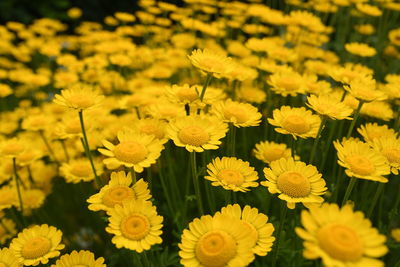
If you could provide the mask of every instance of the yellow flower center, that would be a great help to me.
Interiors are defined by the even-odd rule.
[[[34,237],[26,241],[26,242],[23,246],[21,252],[22,257],[26,259],[36,259],[41,257],[48,253],[51,248],[51,244],[50,240],[44,237],[40,236],[36,237]]]
[[[164,132],[160,128],[155,125],[149,124],[145,124],[147,125],[143,125],[140,129],[141,132],[146,134],[149,135],[153,135],[158,139],[162,139],[164,136]]]
[[[307,133],[310,129],[311,128],[309,124],[303,117],[296,115],[290,115],[285,118],[284,119],[282,123],[283,128],[292,133],[302,134]]]
[[[94,101],[91,95],[89,98],[89,96],[82,94],[75,94],[73,95],[72,95],[66,100],[71,103],[72,106],[79,108],[88,108],[94,105]]]
[[[23,152],[25,148],[22,144],[15,142],[13,142],[5,145],[2,150],[2,154],[5,155],[17,155]]]
[[[357,234],[354,230],[347,226],[338,224],[331,224],[323,227],[318,231],[317,237],[320,247],[333,258],[343,261],[357,261],[362,257],[363,253],[363,247],[361,242]]]
[[[127,142],[122,142],[115,147],[113,152],[116,158],[117,159],[124,162],[135,164],[140,162],[144,160],[148,154],[148,152],[147,148],[143,145],[139,143],[132,141],[125,141]]]
[[[131,214],[131,215],[123,219],[120,226],[122,235],[127,238],[133,240],[140,240],[144,238],[148,233],[150,230],[150,223],[147,217],[143,215],[139,214]]]
[[[244,109],[236,106],[226,106],[224,110],[224,117],[229,120],[234,121],[235,121],[238,123],[245,123],[248,119],[248,115]]]
[[[392,163],[399,164],[400,162],[400,150],[395,148],[390,148],[392,149],[386,149],[382,151],[383,155],[386,157],[389,162],[390,163],[394,164]]]
[[[359,155],[353,155],[347,157],[346,160],[348,163],[350,167],[351,171],[352,171],[356,174],[361,175],[369,175],[375,171],[375,167],[374,166],[369,159],[363,156]]]
[[[301,174],[297,172],[293,171],[288,171],[283,173],[278,177],[277,182],[277,188],[283,193],[291,197],[297,198],[298,197],[304,197],[308,196],[311,191],[311,186],[309,180]]]
[[[207,233],[200,238],[196,246],[195,251],[196,256],[200,263],[205,266],[209,266],[216,267],[225,266],[236,254],[236,249],[237,247],[236,242],[232,236],[225,232],[220,230],[214,230]]]
[[[177,93],[177,95],[180,101],[187,101],[192,102],[198,99],[198,95],[195,89],[196,88],[191,87],[189,88],[184,88],[180,89]]]
[[[91,166],[87,163],[82,162],[78,162],[74,164],[71,167],[70,171],[72,175],[79,177],[90,177],[92,173],[92,171]]]
[[[111,188],[106,191],[103,197],[103,202],[106,206],[110,207],[114,207],[115,205],[120,204],[126,200],[135,198],[135,194],[132,188],[125,186],[116,186]]]
[[[202,128],[197,126],[187,126],[179,131],[178,136],[181,141],[185,144],[196,146],[200,146],[203,145],[208,142],[209,138],[209,134]]]
[[[238,171],[235,170],[223,169],[218,174],[219,179],[226,182],[228,184],[239,186],[239,185],[243,184],[244,180],[244,178],[242,174]]]
[[[198,67],[203,70],[207,72],[212,72],[221,73],[223,70],[224,69],[220,61],[211,57],[205,57],[198,60]]]
[[[279,148],[272,148],[270,149],[266,149],[263,154],[264,158],[269,162],[271,162],[279,159],[283,157],[284,153],[284,150]]]

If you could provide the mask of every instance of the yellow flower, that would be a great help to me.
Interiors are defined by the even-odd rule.
[[[322,116],[326,116],[334,120],[351,119],[351,115],[354,111],[338,99],[332,96],[328,95],[321,95],[317,96],[315,95],[311,95],[307,97],[307,101],[306,105],[315,111]]]
[[[345,85],[344,88],[347,91],[354,97],[358,100],[366,102],[369,102],[379,100],[384,100],[387,98],[385,94],[381,91],[377,90],[376,86],[376,82],[371,76],[367,76],[361,79],[355,79],[350,82],[349,85]]]
[[[267,96],[265,92],[257,88],[248,86],[242,86],[237,92],[237,98],[242,101],[247,102],[258,104],[260,104],[266,101],[266,98]]]
[[[13,92],[9,85],[5,84],[0,84],[0,98],[3,98],[7,97],[7,96],[12,94]]]
[[[79,159],[74,159],[66,163],[63,163],[60,168],[61,175],[64,177],[67,183],[72,183],[76,184],[81,182],[85,182],[94,181],[95,177],[92,170],[90,162],[87,158],[77,158]],[[102,165],[94,161],[96,171],[98,175],[102,175]]]
[[[385,236],[380,234],[377,230],[371,226],[371,222],[365,218],[363,213],[359,211],[354,212],[352,206],[348,204],[340,208],[335,204],[324,203],[321,207],[317,206],[310,207],[309,211],[303,210],[301,214],[301,223],[304,228],[296,227],[296,234],[304,240],[304,247],[303,256],[308,259],[315,259],[322,258],[323,265],[329,267],[340,266],[347,267],[384,266],[383,262],[375,259],[386,254],[388,250],[384,243],[386,240]]]
[[[276,160],[278,160],[281,158],[285,158],[287,159],[293,156],[291,154],[291,149],[287,148],[286,144],[282,143],[281,144],[273,142],[266,141],[262,141],[262,142],[256,144],[254,150],[253,148],[253,152],[256,158],[268,164]]]
[[[177,146],[186,148],[190,152],[196,151],[197,152],[203,152],[204,150],[217,149],[221,142],[220,140],[225,136],[228,130],[228,126],[216,117],[201,115],[190,115],[192,116],[180,117],[173,121],[171,121],[167,127],[167,134]]]
[[[110,212],[109,224],[106,228],[106,232],[113,234],[112,243],[116,245],[117,248],[125,248],[136,251],[140,253],[151,248],[152,245],[161,244],[162,240],[160,236],[162,233],[162,227],[163,217],[158,215],[155,206],[152,206],[151,202],[140,200],[133,200],[114,207]]]
[[[246,103],[242,103],[228,99],[227,101],[216,103],[212,106],[212,112],[224,122],[232,123],[236,127],[243,127],[258,126],[261,122],[261,118],[262,116],[258,109],[250,104]]]
[[[44,192],[42,190],[38,189],[26,189],[28,190],[23,190],[21,194],[22,195],[22,199],[24,210],[24,216],[30,216],[31,214],[32,209],[36,209],[40,208],[43,204],[45,200],[46,196]]]
[[[278,71],[269,76],[267,83],[271,86],[271,90],[280,95],[285,96],[295,96],[305,92],[305,83],[303,77],[298,73],[292,70],[288,70],[284,71]]]
[[[0,156],[2,157],[11,158],[15,158],[24,152],[27,148],[24,141],[20,139],[16,138],[0,141]]]
[[[253,249],[254,241],[250,228],[244,225],[239,219],[218,213],[213,217],[207,215],[193,220],[189,225],[188,229],[184,229],[179,246],[180,250],[179,255],[181,259],[180,262],[184,267],[194,267],[203,266],[207,267],[216,266],[244,267],[249,265],[254,259]]]
[[[82,10],[80,8],[74,7],[72,8],[70,8],[67,12],[67,14],[70,18],[75,19],[76,19],[82,16]]]
[[[359,24],[354,26],[354,28],[360,33],[366,35],[371,35],[375,33],[375,27],[371,24]]]
[[[363,105],[360,111],[361,114],[366,115],[370,117],[380,119],[385,121],[389,121],[394,118],[395,115],[392,109],[390,104],[384,101],[374,101],[367,103],[363,104]]]
[[[317,168],[311,165],[307,165],[300,161],[296,161],[292,158],[287,159],[283,158],[270,163],[270,168],[264,168],[264,174],[267,180],[260,183],[267,187],[269,192],[273,194],[279,193],[279,198],[287,202],[287,208],[294,209],[296,203],[302,203],[307,206],[311,206],[308,204],[321,203],[325,200],[320,196],[326,193],[325,181],[322,176],[318,171]]]
[[[211,73],[218,78],[218,76],[227,72],[233,67],[232,59],[221,54],[215,53],[207,49],[202,50],[198,49],[192,51],[192,54],[188,57],[193,65],[203,71],[207,73]]]
[[[0,264],[5,267],[22,267],[22,265],[19,260],[15,255],[12,250],[6,247],[0,249]]]
[[[400,46],[400,28],[396,28],[398,29],[394,29],[390,31],[389,32],[388,37],[391,43],[397,46]]]
[[[258,175],[254,168],[250,166],[249,162],[246,162],[240,159],[233,157],[225,157],[221,158],[217,158],[213,159],[212,162],[207,165],[207,170],[208,176],[203,177],[212,182],[212,186],[222,186],[225,190],[239,191],[244,192],[249,191],[248,187],[258,187],[257,179],[258,181]]]
[[[94,211],[104,210],[108,212],[118,204],[120,205],[126,202],[137,200],[149,200],[151,197],[147,182],[142,179],[138,180],[135,184],[132,185],[131,173],[126,174],[122,171],[120,172],[112,172],[111,177],[109,183],[101,188],[99,193],[93,195],[86,201],[91,204],[89,204],[88,209]]]
[[[7,240],[13,237],[17,234],[16,225],[13,220],[8,219],[4,217],[5,218],[0,219],[0,244],[3,245],[5,244]],[[1,257],[0,255],[0,263],[2,262]]]
[[[18,201],[16,193],[16,188],[14,188],[10,186],[4,186],[0,188],[0,196],[1,194],[0,203],[0,211],[17,205]]]
[[[261,256],[266,256],[271,250],[273,243],[275,239],[272,235],[274,227],[271,223],[267,223],[269,218],[264,214],[260,213],[257,208],[253,208],[247,205],[243,209],[237,204],[233,205],[229,205],[221,209],[221,214],[229,216],[238,219],[247,227],[251,229],[254,244],[252,249],[255,254]]]
[[[283,106],[279,109],[273,110],[273,118],[268,118],[269,123],[274,126],[279,126],[274,130],[282,134],[291,134],[295,140],[297,137],[304,138],[312,137],[315,138],[317,134],[321,121],[320,117],[316,115],[313,115],[311,111],[307,110],[303,107],[297,108],[292,108],[289,106]]]
[[[84,250],[78,251],[74,250],[69,254],[65,254],[58,259],[55,264],[51,265],[51,267],[75,267],[79,266],[98,267],[106,267],[106,264],[104,264],[104,258],[102,257],[95,259],[95,255],[92,252]]]
[[[146,168],[155,163],[164,147],[162,143],[153,136],[140,133],[126,127],[124,130],[119,131],[117,136],[120,144],[115,145],[106,140],[103,140],[103,144],[107,149],[100,148],[98,151],[109,158],[103,160],[103,162],[108,168],[113,169],[117,168],[122,165],[135,170],[135,172],[141,173]]]
[[[398,134],[394,131],[395,130],[390,128],[386,125],[379,125],[376,123],[368,123],[360,126],[357,130],[367,143],[371,145],[374,143],[374,139],[387,138],[397,138]]]
[[[373,140],[372,147],[384,156],[387,160],[390,166],[392,174],[398,175],[399,174],[400,166],[400,140],[399,138],[391,137],[392,138],[384,137],[385,138],[380,137],[382,138],[377,138]]]
[[[349,177],[353,177],[385,183],[388,182],[388,179],[382,176],[390,174],[390,168],[388,163],[385,157],[373,149],[367,144],[357,140],[351,139],[345,139],[341,143],[338,141],[333,142],[338,154],[338,164],[345,168],[345,172]]]
[[[64,248],[64,244],[60,244],[62,236],[62,232],[54,227],[44,224],[42,225],[36,225],[32,227],[24,229],[23,231],[19,233],[17,237],[13,239],[10,245],[10,249],[14,252],[16,256],[24,265],[29,266],[35,266],[39,264],[47,264],[50,258],[58,257],[60,254],[60,250]]]
[[[356,6],[357,10],[358,10],[363,13],[367,15],[377,17],[382,15],[382,11],[377,7],[372,5],[360,3],[359,2]]]
[[[134,122],[133,129],[136,129],[137,131],[147,135],[152,135],[163,144],[167,142],[168,141],[168,137],[166,135],[166,128],[167,124],[165,121],[151,118],[144,118],[137,120]]]
[[[55,95],[54,102],[60,105],[80,111],[88,109],[99,106],[103,100],[104,96],[99,94],[96,90],[92,89],[89,85],[77,84],[67,89],[61,90],[61,95],[57,94]]]
[[[126,12],[116,12],[114,15],[117,19],[123,22],[134,22],[136,20],[135,16]]]
[[[391,230],[391,235],[393,239],[397,242],[400,242],[400,228],[396,228]]]
[[[376,49],[363,43],[358,43],[352,42],[354,43],[349,43],[345,44],[345,48],[349,53],[363,57],[371,57],[375,55],[376,53]]]

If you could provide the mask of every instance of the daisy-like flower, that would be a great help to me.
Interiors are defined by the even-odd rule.
[[[166,95],[168,99],[172,102],[173,102],[181,104],[191,104],[195,102],[199,102],[199,95],[201,91],[201,87],[197,85],[190,86],[187,84],[185,84],[181,86],[177,85],[174,85],[166,87]]]
[[[19,260],[11,249],[5,247],[5,248],[0,249],[0,265],[6,267],[22,267],[22,265]]]
[[[392,229],[391,232],[391,236],[396,242],[400,242],[400,228],[394,228],[396,229]]]
[[[251,230],[254,244],[252,249],[255,254],[260,256],[264,256],[271,251],[272,246],[275,239],[272,235],[274,231],[274,226],[270,223],[268,223],[268,218],[265,214],[259,213],[258,208],[253,208],[247,205],[243,209],[237,204],[229,205],[221,209],[221,213],[238,219]]]
[[[122,205],[117,205],[114,209],[110,210],[109,226],[105,228],[107,232],[113,234],[112,243],[116,245],[117,248],[125,248],[136,251],[140,253],[151,248],[152,245],[161,244],[162,240],[160,236],[162,233],[162,227],[163,217],[158,215],[155,206],[152,206],[151,202],[140,200],[134,200],[132,201],[126,202]]]
[[[291,95],[292,96],[303,93],[305,90],[305,82],[302,76],[298,73],[292,70],[286,70],[284,71],[279,71],[271,75],[268,79],[268,83],[271,87],[271,90],[280,95],[285,96]]]
[[[399,173],[400,167],[400,139],[392,137],[393,138],[380,138],[374,139],[374,142],[372,143],[372,147],[384,156],[387,160],[390,166],[391,172],[396,175],[400,174]]]
[[[88,85],[77,84],[69,88],[62,90],[61,94],[56,94],[54,99],[54,103],[73,109],[80,111],[92,108],[99,106],[104,98],[104,96],[99,94],[100,93]]]
[[[215,53],[211,51],[206,49],[202,50],[200,49],[192,50],[192,54],[188,57],[193,65],[198,68],[202,71],[212,74],[217,77],[224,73],[228,72],[234,65],[231,58],[221,54]]]
[[[352,80],[349,84],[350,85],[345,85],[344,88],[348,92],[359,101],[368,102],[380,100],[384,100],[387,98],[384,92],[380,91],[376,89],[376,82],[372,77],[368,76],[366,76],[365,78]]]
[[[376,229],[371,226],[371,222],[359,211],[354,211],[351,205],[347,204],[340,209],[337,204],[324,203],[322,206],[316,206],[310,207],[309,211],[303,210],[301,214],[301,223],[304,228],[296,227],[295,230],[298,236],[304,240],[303,244],[304,246],[303,256],[308,259],[316,259],[321,258],[324,266],[331,267],[341,266],[346,267],[363,267],[367,266],[374,267],[382,266],[385,264],[378,259],[374,259],[386,254],[388,250],[385,245],[386,237],[380,234]]]
[[[273,112],[273,118],[268,118],[269,123],[274,126],[279,126],[274,130],[282,134],[292,134],[293,138],[297,139],[297,137],[304,138],[312,137],[315,138],[317,134],[321,121],[320,117],[316,115],[313,115],[311,111],[307,110],[303,107],[297,108],[292,108],[289,106],[283,106],[279,109],[275,109]]]
[[[353,112],[353,110],[338,99],[329,95],[321,95],[317,96],[315,95],[311,95],[307,97],[308,104],[307,102],[306,105],[322,116],[326,116],[334,120],[353,119],[350,117]]]
[[[90,162],[85,158],[80,158],[78,159],[73,159],[67,163],[63,163],[60,168],[60,172],[65,179],[67,183],[72,183],[76,184],[80,182],[85,182],[94,181],[95,177],[92,170]],[[100,175],[102,174],[102,165],[94,162],[97,174]]]
[[[188,229],[184,229],[181,239],[179,255],[181,259],[180,262],[184,267],[216,266],[239,267],[248,266],[254,259],[253,247],[254,245],[254,236],[251,235],[251,230],[238,219],[233,217],[218,213],[213,217],[207,215],[194,219],[189,225]]]
[[[267,95],[264,91],[254,87],[248,86],[242,86],[237,92],[237,96],[239,100],[241,100],[245,102],[255,103],[256,104],[260,104],[266,101]]]
[[[17,237],[13,239],[10,245],[10,248],[14,253],[18,259],[20,261],[26,266],[35,266],[39,264],[47,264],[50,258],[58,257],[60,254],[60,250],[64,248],[64,244],[60,244],[62,236],[62,232],[54,227],[44,224],[42,225],[36,225],[32,227],[24,229],[23,231],[19,233]]]
[[[207,170],[208,176],[203,177],[212,182],[212,186],[222,186],[225,190],[239,191],[244,192],[249,191],[249,187],[258,187],[257,179],[258,181],[258,175],[254,168],[250,166],[249,162],[246,162],[240,159],[233,157],[228,157],[218,158],[213,159],[207,166]]]
[[[141,173],[146,168],[155,163],[164,147],[161,141],[160,141],[153,136],[140,133],[128,128],[126,128],[118,132],[117,137],[119,141],[119,144],[115,145],[106,140],[103,140],[103,144],[107,149],[100,148],[98,151],[109,158],[103,160],[103,162],[109,169],[115,169],[122,165],[135,170],[135,172]]]
[[[361,125],[357,130],[358,132],[364,139],[368,144],[373,144],[374,140],[374,139],[383,138],[397,138],[397,135],[398,136],[394,130],[390,128],[386,125],[379,125],[376,123],[368,123],[364,125]]]
[[[336,141],[333,142],[338,154],[338,164],[345,168],[345,172],[349,177],[353,177],[386,183],[388,179],[382,176],[390,174],[390,167],[388,163],[386,158],[378,152],[371,148],[368,144],[358,140],[352,139],[344,139],[342,142]]]
[[[6,241],[10,238],[14,237],[16,234],[17,233],[16,226],[13,220],[8,219],[6,218],[2,218],[0,224],[0,244],[5,244]],[[0,262],[1,264],[1,260],[0,258]]]
[[[270,168],[264,168],[264,174],[267,180],[262,182],[261,185],[266,186],[271,194],[279,194],[279,198],[287,202],[287,208],[294,209],[296,203],[302,203],[307,206],[311,206],[308,204],[321,203],[325,200],[320,196],[325,194],[327,189],[325,181],[322,176],[318,171],[317,168],[312,165],[306,165],[304,162],[296,161],[292,158],[287,159],[283,158],[270,163]]]
[[[23,212],[24,216],[30,216],[33,209],[37,209],[41,207],[43,204],[45,200],[46,196],[44,192],[40,189],[27,189],[29,190],[24,190],[21,195],[22,195],[22,200],[24,209]]]
[[[14,158],[23,153],[27,148],[24,142],[21,140],[17,138],[13,138],[6,140],[0,141],[0,157]]]
[[[0,211],[11,207],[17,205],[18,201],[16,193],[16,189],[10,186],[4,186],[0,188],[0,196],[1,194],[0,202]]]
[[[235,101],[229,100],[217,103],[212,106],[212,110],[215,115],[225,122],[233,123],[234,127],[244,127],[257,126],[261,123],[261,119],[262,115],[257,108],[247,103],[243,103]]]
[[[364,43],[360,43],[352,42],[354,43],[349,43],[345,44],[345,47],[346,51],[352,54],[357,55],[363,57],[371,57],[375,55],[376,53],[376,49]]]
[[[74,267],[78,266],[99,267],[106,267],[106,264],[104,264],[104,258],[102,257],[95,259],[95,255],[92,252],[84,250],[78,251],[74,250],[69,254],[65,254],[58,259],[55,264],[51,265],[51,267]]]
[[[196,151],[197,152],[203,152],[204,150],[217,149],[221,143],[220,139],[226,136],[229,127],[219,119],[215,117],[203,115],[192,115],[190,116],[180,117],[173,121],[171,121],[167,127],[167,134],[177,146],[186,148],[190,152]]]
[[[89,204],[88,209],[93,211],[97,211],[102,210],[109,212],[115,205],[120,204],[124,202],[135,200],[149,200],[151,197],[147,182],[143,181],[143,179],[138,180],[135,184],[132,185],[131,173],[126,174],[122,171],[120,172],[112,172],[111,177],[109,183],[101,188],[99,193],[93,195],[86,201],[91,204]]]
[[[168,139],[166,135],[166,128],[167,124],[165,121],[152,118],[145,118],[137,120],[136,120],[134,124],[133,125],[133,129],[135,129],[144,134],[148,135],[152,135],[157,139],[164,144],[168,141]]]
[[[253,152],[256,158],[268,164],[276,160],[280,160],[278,159],[283,158],[289,159],[288,158],[292,157],[290,148],[287,148],[287,145],[283,143],[278,143],[266,141],[262,141],[262,142],[256,144],[254,150],[253,148]]]

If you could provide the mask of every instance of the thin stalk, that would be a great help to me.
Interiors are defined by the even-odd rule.
[[[204,97],[206,90],[209,85],[211,81],[213,76],[212,75],[211,73],[207,73],[206,79],[201,92],[199,98],[202,103],[204,98]]]
[[[146,251],[144,251],[141,253],[144,264],[145,267],[151,267],[152,265],[147,256]]]
[[[291,138],[291,149],[292,157],[295,158],[296,152],[296,140],[292,135]]]
[[[326,117],[324,116],[322,116],[320,126],[318,130],[318,132],[313,144],[310,156],[309,163],[310,164],[312,164],[314,159],[318,144],[319,140],[321,136],[321,133],[325,125],[326,121]]]
[[[331,146],[332,142],[336,127],[338,123],[338,122],[336,119],[335,121],[331,121],[332,127],[330,130],[328,138],[326,143],[324,146],[323,151],[323,155],[322,162],[320,166],[320,171],[323,171],[328,157],[328,153]]]
[[[102,187],[104,185],[102,181],[98,175],[97,174],[94,164],[92,156],[90,150],[90,148],[87,137],[84,124],[83,113],[82,111],[79,111],[79,117],[82,131],[83,135],[83,141],[81,137],[81,139],[85,150],[86,156],[89,159],[93,173],[95,177],[96,181],[98,187]]]
[[[45,135],[43,130],[40,130],[39,133],[46,147],[49,152],[50,155],[54,162],[58,165],[59,163],[55,156],[54,152],[47,139]]]
[[[357,181],[357,178],[350,178],[350,181],[345,193],[342,203],[342,206],[344,206],[349,198],[354,187]]]
[[[171,196],[171,194],[168,189],[167,183],[165,179],[165,176],[163,175],[161,166],[160,162],[158,162],[160,171],[160,180],[162,188],[164,192],[165,197],[167,202],[167,206],[171,213],[172,214],[174,214],[173,202]]]
[[[233,156],[235,155],[236,131],[236,127],[232,124],[234,123],[230,123],[229,126],[229,133],[228,131],[229,137],[229,141],[227,155],[229,156]]]
[[[137,177],[136,172],[135,172],[133,167],[131,167],[130,170],[131,175],[133,184],[136,184],[137,180]]]
[[[190,161],[192,173],[192,177],[195,191],[197,201],[200,214],[200,216],[204,214],[204,210],[202,202],[201,194],[200,189],[197,172],[196,157],[196,151],[195,153],[194,151],[190,153]]]
[[[354,114],[353,119],[347,133],[346,138],[349,138],[351,135],[354,128],[356,122],[359,116],[361,108],[364,103],[363,101],[359,101],[358,107],[357,108]]]
[[[380,196],[384,189],[385,184],[383,183],[379,183],[378,187],[376,191],[371,204],[368,211],[367,216],[369,219],[371,216],[373,211]]]
[[[17,171],[16,160],[16,158],[13,158],[13,166],[14,176],[17,192],[19,203],[20,208],[22,215],[23,213],[23,206],[22,197],[20,187],[19,181],[20,183],[20,178]]]
[[[31,169],[29,165],[26,166],[28,174],[28,178],[32,186],[36,185],[35,184],[35,182],[33,178]]]
[[[66,160],[67,160],[68,163],[70,159],[70,158],[67,148],[66,143],[65,145],[65,141],[64,139],[60,139],[60,142],[62,146]]]
[[[271,267],[275,267],[277,262],[279,247],[279,246],[281,239],[281,235],[285,221],[285,220],[287,213],[288,208],[287,207],[286,203],[283,201],[281,201],[280,221],[280,222],[276,236],[276,241],[275,250],[273,255]]]

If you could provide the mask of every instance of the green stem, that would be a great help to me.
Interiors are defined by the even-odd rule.
[[[285,221],[286,215],[287,215],[287,211],[288,209],[285,201],[281,201],[280,221],[280,222],[276,236],[276,241],[275,250],[273,255],[271,267],[275,267],[277,262],[279,247],[279,246],[281,239],[281,235]]]
[[[371,216],[373,211],[380,196],[384,189],[385,184],[383,183],[379,183],[378,187],[376,191],[371,204],[368,211],[367,216],[369,219]]]
[[[296,151],[296,140],[292,135],[291,138],[291,151],[293,159],[295,159]]]
[[[23,214],[23,205],[21,193],[20,186],[19,181],[20,183],[20,178],[17,171],[16,160],[16,158],[13,158],[13,168],[15,181],[18,197],[20,209],[22,214]]]
[[[229,133],[228,131],[229,137],[229,141],[227,155],[229,156],[233,156],[235,155],[236,131],[236,127],[232,124],[234,123],[229,123]]]
[[[160,171],[160,180],[162,188],[164,192],[165,197],[167,202],[167,206],[171,213],[172,214],[176,213],[174,211],[173,204],[170,192],[169,191],[167,186],[167,182],[165,181],[165,177],[163,174],[163,169],[161,168],[161,164],[162,163],[158,162]]]
[[[62,146],[66,160],[67,160],[68,163],[70,159],[66,144],[65,145],[65,140],[61,139],[60,138],[60,142]]]
[[[202,103],[204,98],[204,97],[206,90],[209,85],[211,81],[213,76],[212,75],[211,73],[207,73],[206,79],[201,92],[199,98]]]
[[[152,265],[147,256],[146,251],[144,251],[141,253],[144,264],[144,267],[151,267]]]
[[[313,144],[309,161],[309,164],[312,164],[314,159],[317,148],[318,143],[321,136],[321,133],[325,125],[326,121],[326,117],[324,116],[322,116],[320,126],[318,130],[318,132]]]
[[[351,135],[356,122],[359,116],[361,108],[364,103],[364,102],[360,100],[357,108],[354,114],[353,119],[347,133],[346,138],[349,138]]]
[[[29,165],[25,166],[27,167],[28,177],[29,180],[32,186],[36,185],[35,184],[35,182],[33,178],[31,169]]]
[[[344,206],[349,198],[354,187],[357,181],[357,178],[350,178],[350,181],[345,193],[342,203],[342,206]]]
[[[195,153],[194,151],[190,153],[190,161],[192,173],[192,177],[194,185],[195,192],[199,210],[200,214],[200,216],[204,214],[204,212],[201,195],[199,183],[197,174],[196,155],[196,151]]]
[[[58,165],[59,163],[55,156],[54,152],[49,143],[45,135],[43,130],[40,130],[39,133],[46,147],[49,152],[50,155],[54,162]]]
[[[135,172],[133,167],[131,167],[130,170],[131,175],[133,184],[136,184],[137,180],[137,177],[136,172]]]
[[[323,148],[323,155],[322,162],[320,166],[320,171],[323,171],[328,157],[328,153],[331,146],[332,142],[336,127],[338,123],[338,122],[336,119],[335,121],[331,121],[332,127],[330,130],[328,138],[326,143]]]
[[[82,138],[81,138],[83,146],[84,146],[86,157],[89,159],[93,173],[95,177],[96,181],[98,187],[102,187],[104,185],[102,181],[98,175],[97,174],[94,164],[92,156],[90,151],[90,147],[88,142],[87,135],[85,129],[83,116],[83,112],[81,111],[79,111],[79,116],[81,127],[81,128],[83,135],[83,141]]]

